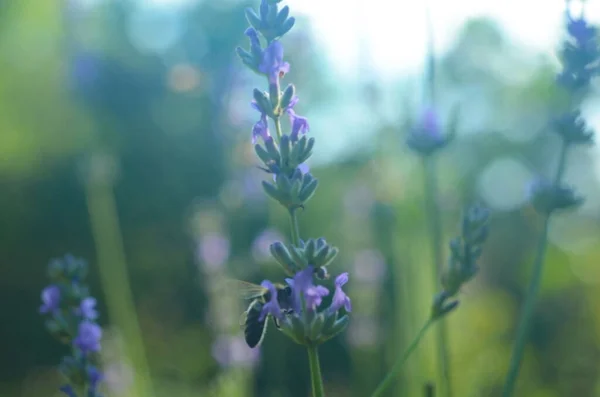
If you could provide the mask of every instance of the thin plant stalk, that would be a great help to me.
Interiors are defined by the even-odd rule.
[[[404,364],[419,344],[423,337],[426,333],[430,326],[433,324],[433,320],[429,319],[421,329],[402,355],[397,360],[392,368],[370,397],[378,397],[382,395],[394,382],[399,374]]]
[[[539,238],[533,269],[531,280],[529,285],[524,303],[510,362],[509,370],[504,387],[502,397],[509,397],[513,395],[520,369],[521,362],[523,358],[525,348],[530,331],[533,314],[542,279],[545,257],[547,249],[550,214],[545,214],[543,222],[542,231]],[[568,148],[567,144],[563,142],[562,146],[557,170],[554,181],[555,186],[559,184],[564,173]]]
[[[127,357],[131,360],[135,372],[132,395],[142,397],[149,397],[153,395],[150,373],[147,362],[139,325],[133,301],[133,297],[130,287],[122,239],[115,201],[111,190],[112,184],[106,180],[96,180],[92,177],[86,184],[86,195],[91,227],[97,253],[99,273],[106,299],[108,312],[112,322],[118,327],[124,336]]]
[[[313,397],[325,397],[324,389],[321,372],[317,348],[315,345],[308,347],[309,364],[310,368],[311,378],[312,391]]]
[[[438,196],[437,176],[435,166],[435,157],[431,156],[423,157],[424,187],[426,213],[429,219],[431,240],[431,249],[433,260],[432,283],[433,291],[437,290],[440,279],[440,268],[442,261],[442,223],[440,210],[436,200]],[[439,373],[442,379],[443,385],[442,389],[445,393],[447,397],[452,397],[452,393],[450,369],[448,346],[448,335],[447,324],[442,318],[436,329],[437,358]]]

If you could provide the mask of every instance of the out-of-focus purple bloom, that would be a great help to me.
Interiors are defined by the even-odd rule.
[[[260,349],[253,349],[248,347],[243,338],[230,336],[219,336],[212,346],[212,355],[219,364],[224,368],[233,367],[248,367],[254,365],[260,357]]]
[[[101,59],[95,54],[83,52],[77,52],[72,61],[70,74],[71,73],[70,79],[74,90],[86,93],[93,88],[100,76]]]
[[[65,384],[59,388],[59,390],[69,397],[77,397],[77,396],[73,388],[70,384]]]
[[[61,295],[60,288],[55,285],[50,285],[42,290],[41,296],[42,304],[39,310],[42,314],[50,313],[55,314],[60,308],[60,303]]]
[[[81,301],[80,306],[77,310],[77,314],[82,316],[85,320],[94,320],[98,318],[98,313],[95,307],[97,302],[95,298],[91,297],[87,297]]]
[[[283,318],[283,314],[279,305],[277,297],[277,290],[273,284],[270,281],[266,280],[261,283],[261,286],[269,290],[271,299],[263,306],[261,313],[259,317],[259,321],[263,321],[267,315],[271,315],[276,318],[281,319]]]
[[[431,137],[438,139],[442,139],[441,134],[441,129],[440,124],[439,117],[435,109],[431,108],[426,108],[422,115],[419,126],[421,132]]]
[[[363,317],[356,319],[349,326],[347,337],[350,344],[356,347],[369,347],[376,346],[380,340],[379,336],[380,330],[376,321],[376,320],[370,317]]]
[[[253,241],[251,250],[253,258],[257,261],[265,261],[271,257],[270,252],[270,245],[275,242],[284,240],[284,236],[276,230],[271,228],[269,228],[262,231]]]
[[[335,284],[335,291],[331,305],[329,309],[332,313],[338,311],[343,306],[347,312],[351,312],[352,308],[350,299],[345,293],[342,289],[342,286],[346,284],[349,278],[347,272],[345,272],[336,277]]]
[[[101,348],[100,344],[100,340],[102,336],[102,329],[96,324],[89,321],[85,321],[81,323],[80,322],[78,334],[74,341],[75,346],[79,348],[83,353],[94,352],[98,352]]]
[[[283,61],[283,57],[284,51],[283,46],[280,41],[276,40],[271,43],[265,50],[263,53],[263,59],[259,66],[259,71],[267,75],[270,84],[277,84],[279,78],[289,72],[290,68],[289,63]]]
[[[353,276],[360,281],[366,283],[379,283],[385,275],[386,269],[386,265],[384,257],[379,251],[373,250],[362,250],[355,255]]]
[[[198,258],[205,264],[207,268],[213,270],[222,267],[228,259],[230,254],[230,243],[229,239],[219,233],[211,233],[201,238],[198,247]]]
[[[576,40],[577,44],[581,47],[586,47],[590,41],[594,40],[597,33],[597,29],[593,26],[589,25],[586,20],[582,16],[576,19],[572,17],[570,13],[567,10],[567,30],[570,35]]]
[[[310,169],[310,168],[307,163],[303,163],[299,165],[298,168],[301,172],[303,175],[309,173]]]
[[[103,375],[97,368],[93,366],[89,366],[87,370],[88,377],[89,383],[89,389],[95,393],[96,390],[99,383],[104,379]]]

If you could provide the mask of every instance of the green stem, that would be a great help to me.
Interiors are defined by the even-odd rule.
[[[529,285],[524,303],[510,362],[509,370],[504,387],[502,397],[509,397],[513,395],[520,369],[520,365],[524,355],[525,346],[529,335],[532,317],[538,293],[540,288],[548,239],[548,234],[550,218],[550,213],[544,217],[542,230],[537,247],[532,277]],[[563,142],[562,146],[557,170],[554,181],[555,186],[559,184],[565,169],[568,145]]]
[[[320,366],[317,348],[316,346],[309,346],[308,348],[309,363],[311,376],[312,392],[313,397],[324,397],[325,395]]]
[[[300,242],[299,225],[297,216],[296,211],[297,210],[293,209],[289,211],[290,215],[291,225],[291,234],[292,242],[295,246],[299,246]]]
[[[392,368],[370,397],[376,397],[381,396],[384,391],[391,386],[395,379],[398,375],[403,365],[418,345],[428,329],[433,323],[433,320],[429,319],[421,329],[415,338],[395,363]]]
[[[438,194],[438,190],[434,157],[429,156],[423,158],[424,178],[424,188],[426,212],[429,218],[431,238],[431,250],[433,257],[433,264],[432,281],[433,291],[437,291],[440,280],[440,266],[442,262],[442,224],[440,211],[436,201]],[[436,334],[437,344],[438,366],[438,371],[442,378],[442,390],[447,397],[452,397],[452,393],[448,347],[448,332],[446,323],[443,318],[438,325]]]
[[[274,121],[276,132],[276,136],[277,142],[280,142],[282,135],[282,130],[281,123],[279,117],[277,117]]]

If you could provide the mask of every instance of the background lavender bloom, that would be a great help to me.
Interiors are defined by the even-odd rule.
[[[200,261],[205,265],[208,270],[212,270],[220,268],[226,263],[230,255],[230,242],[228,238],[219,233],[209,233],[199,239],[199,243],[197,249],[197,254]]]
[[[55,285],[51,285],[43,289],[41,294],[42,304],[39,311],[44,314],[48,313],[55,314],[60,308],[61,293],[59,287]]]
[[[277,230],[273,228],[268,228],[262,231],[261,231],[259,235],[253,240],[251,249],[252,255],[255,260],[259,262],[265,261],[271,258],[269,248],[272,243],[279,241],[285,241],[285,237]]]
[[[92,297],[88,297],[83,299],[81,303],[77,314],[83,316],[84,319],[89,320],[96,320],[98,316],[98,313],[96,309],[96,299]]]
[[[379,251],[371,249],[367,249],[358,252],[355,256],[353,263],[353,277],[358,281],[371,284],[377,284],[381,282],[385,276],[387,269],[384,256]]]
[[[212,355],[222,367],[226,368],[233,367],[251,367],[260,359],[260,349],[256,348],[252,349],[247,346],[243,338],[239,336],[228,336],[220,335],[212,345]]]
[[[96,352],[100,351],[100,340],[102,336],[102,331],[100,327],[96,324],[88,321],[84,321],[79,325],[78,334],[74,341],[74,343],[82,352],[87,353],[92,352]]]

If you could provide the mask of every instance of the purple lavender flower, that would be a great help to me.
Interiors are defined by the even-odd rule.
[[[322,298],[330,294],[328,289],[322,286],[315,286],[312,281],[313,280],[314,268],[313,266],[309,266],[296,274],[293,279],[286,279],[286,282],[292,287],[293,293],[293,310],[298,313],[302,311],[302,299],[304,299],[306,310],[313,311],[322,303]]]
[[[95,393],[99,383],[104,379],[103,375],[97,368],[93,366],[89,366],[87,369],[87,373],[89,382],[89,389],[92,395],[95,395]]]
[[[79,324],[79,331],[77,336],[74,341],[75,346],[79,348],[84,354],[90,352],[98,352],[101,348],[100,344],[100,340],[102,336],[102,329],[96,324],[90,321],[85,321]]]
[[[272,138],[269,132],[268,126],[267,115],[262,112],[256,101],[252,101],[251,106],[261,114],[259,121],[254,124],[252,131],[252,143],[255,144],[258,137],[261,137],[264,142]]]
[[[73,388],[70,384],[65,384],[59,388],[59,390],[69,397],[77,397],[77,396]]]
[[[96,299],[92,297],[87,297],[81,301],[80,306],[76,311],[78,315],[82,316],[85,320],[94,320],[98,318],[98,313],[95,308],[96,304]]]
[[[61,295],[60,288],[55,285],[50,285],[42,290],[41,297],[43,303],[42,304],[39,310],[42,314],[50,313],[54,314],[58,312],[60,308],[60,303]]]
[[[259,321],[263,321],[267,315],[271,315],[276,318],[281,319],[283,318],[283,314],[279,305],[277,297],[277,290],[273,284],[270,281],[266,280],[261,283],[263,287],[268,289],[270,293],[270,298],[269,302],[265,303],[262,309],[261,313],[259,317]]]
[[[304,291],[304,297],[307,311],[314,311],[322,302],[323,297],[328,296],[330,291],[326,288],[320,285],[316,286],[312,285]]]
[[[259,71],[267,75],[270,85],[277,84],[280,78],[290,71],[290,67],[289,63],[283,61],[283,55],[284,51],[283,46],[279,41],[275,40],[265,50],[263,54],[263,58],[259,66]]]
[[[342,286],[346,284],[349,278],[347,272],[345,272],[336,277],[335,284],[335,291],[331,305],[329,309],[331,313],[338,311],[343,306],[347,312],[352,312],[351,299],[346,295],[342,289]]]
[[[420,130],[425,134],[437,140],[442,139],[441,135],[441,131],[439,119],[437,112],[432,108],[427,108],[424,112],[421,119],[420,124]]]
[[[270,249],[271,244],[277,241],[281,241],[285,239],[281,233],[275,229],[271,228],[267,228],[260,233],[253,241],[251,250],[253,258],[257,261],[265,261],[271,258]]]
[[[291,108],[288,112],[292,126],[292,130],[290,134],[290,140],[293,142],[298,140],[300,134],[305,134],[310,131],[310,127],[308,121],[305,117],[297,115]]]
[[[588,25],[587,21],[582,16],[575,20],[567,10],[567,30],[570,35],[574,38],[578,46],[585,47],[596,37],[597,31],[595,27]]]
[[[230,244],[229,239],[219,233],[211,233],[201,238],[198,248],[198,255],[200,260],[204,263],[207,268],[212,270],[220,268],[225,264],[229,257],[230,253]]]
[[[310,168],[307,163],[303,163],[299,165],[298,168],[303,175],[308,173],[310,172]]]

